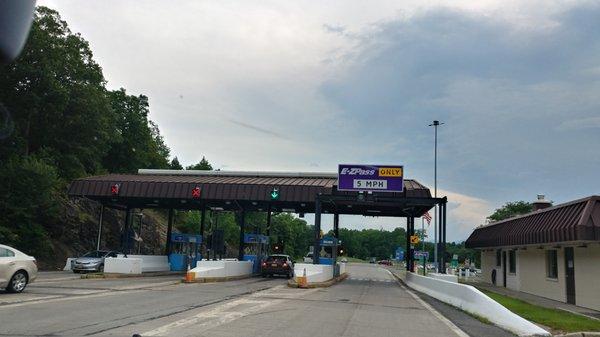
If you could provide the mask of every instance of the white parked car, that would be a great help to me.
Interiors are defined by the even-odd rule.
[[[4,288],[9,292],[18,293],[23,291],[27,285],[36,279],[38,270],[35,258],[11,247],[0,244],[0,289]]]

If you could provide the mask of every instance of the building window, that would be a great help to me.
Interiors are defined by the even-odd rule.
[[[516,272],[516,251],[514,250],[510,250],[509,253],[509,273],[515,274]]]
[[[546,250],[545,255],[546,253],[546,275],[548,278],[557,279],[558,277],[558,269],[557,254],[557,250]]]
[[[503,252],[499,249],[497,250],[496,251],[496,266],[499,267],[501,266],[501,252]]]

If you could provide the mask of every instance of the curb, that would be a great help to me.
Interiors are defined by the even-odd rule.
[[[84,274],[80,275],[82,279],[112,279],[121,278],[152,277],[167,276],[180,275],[184,275],[180,272],[149,272],[151,273],[134,274],[130,274],[108,273],[94,273]]]
[[[242,276],[218,277],[211,277],[197,278],[190,280],[184,279],[183,278],[182,283],[209,283],[224,282],[238,280],[244,279],[252,277],[252,275],[244,275]]]
[[[307,289],[312,288],[324,288],[329,287],[346,279],[349,275],[348,273],[344,273],[339,276],[328,281],[322,282],[318,282],[307,284],[304,286],[300,286],[295,280],[291,279],[288,282],[288,287],[295,288]]]
[[[553,335],[556,337],[600,337],[600,332],[576,332],[574,333],[570,333],[558,335]]]

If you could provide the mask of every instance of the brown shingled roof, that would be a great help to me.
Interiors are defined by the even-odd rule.
[[[600,241],[600,196],[591,196],[586,198],[576,200],[519,216],[489,224],[475,229],[466,242],[466,248],[484,248],[504,246],[512,246],[569,242],[594,241]]]

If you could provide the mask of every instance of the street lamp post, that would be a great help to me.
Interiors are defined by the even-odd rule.
[[[445,124],[441,123],[437,120],[434,120],[432,124],[428,125],[434,127],[434,198],[437,198],[437,138],[437,134],[438,126]],[[436,204],[433,218],[434,222],[434,264],[438,267],[438,253],[437,218],[437,204]],[[441,232],[440,235],[441,237]]]

